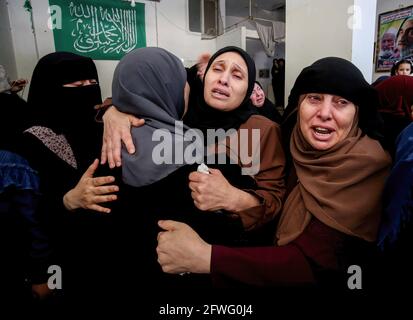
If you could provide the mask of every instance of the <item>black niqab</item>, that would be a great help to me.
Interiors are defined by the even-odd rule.
[[[98,156],[101,143],[101,125],[94,120],[95,113],[94,106],[101,103],[101,92],[98,84],[79,87],[64,87],[64,85],[75,81],[93,79],[98,80],[97,70],[92,59],[68,52],[55,52],[47,55],[40,59],[33,73],[28,98],[28,103],[30,110],[31,126],[42,126],[50,128],[57,134],[64,134],[74,152],[79,168],[83,169],[92,163],[94,158]]]

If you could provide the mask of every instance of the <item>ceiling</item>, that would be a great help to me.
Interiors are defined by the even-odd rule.
[[[273,20],[285,20],[285,0],[251,0],[252,5],[251,6],[252,16],[262,18]],[[226,16],[248,17],[249,13],[249,0],[225,0],[226,12]],[[281,18],[284,17],[284,19]]]

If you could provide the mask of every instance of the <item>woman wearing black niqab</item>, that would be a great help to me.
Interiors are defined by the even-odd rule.
[[[105,246],[106,241],[111,242],[105,233],[110,217],[92,212],[70,212],[66,209],[86,208],[85,203],[78,202],[85,196],[86,187],[90,186],[94,198],[102,198],[115,190],[108,191],[104,185],[113,178],[92,178],[94,170],[91,170],[93,160],[98,157],[101,143],[99,125],[95,123],[94,105],[101,103],[101,97],[96,68],[92,59],[66,52],[55,52],[47,55],[40,59],[33,73],[28,98],[30,124],[21,135],[12,150],[24,157],[39,176],[41,196],[38,208],[39,218],[48,234],[53,251],[52,262],[60,266],[65,277],[65,289],[75,287],[75,280],[81,282],[84,270],[78,270],[75,261],[83,260],[83,266],[89,266],[98,261],[104,255],[101,251]],[[75,189],[76,191],[70,201],[64,201],[64,196]],[[85,177],[84,172],[89,167],[89,176]],[[74,197],[77,202],[73,203]]]
[[[101,103],[101,92],[98,83],[98,74],[92,59],[67,52],[57,52],[45,56],[37,64],[32,77],[28,98],[28,103],[31,110],[32,125],[50,128],[55,133],[64,135],[73,151],[77,163],[76,167],[83,171],[88,167],[99,153],[101,126],[94,121],[95,112],[94,106]],[[75,85],[69,87],[65,85],[79,81],[79,80],[95,80],[93,84],[84,86]]]

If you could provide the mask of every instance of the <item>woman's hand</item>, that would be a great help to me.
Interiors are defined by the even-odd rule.
[[[132,155],[135,151],[135,147],[132,140],[131,131],[131,126],[138,127],[144,125],[144,119],[140,119],[132,115],[124,113],[118,111],[115,106],[110,106],[102,118],[104,123],[104,128],[102,149],[101,156],[101,164],[105,164],[108,160],[110,168],[119,167],[121,166],[121,143],[123,140],[127,150]]]
[[[231,205],[233,201],[233,194],[234,188],[222,174],[218,169],[209,169],[210,174],[208,174],[197,172],[192,172],[189,176],[189,188],[192,190],[191,195],[197,208],[204,211],[215,211],[223,209],[230,211],[233,209]]]
[[[167,273],[183,273],[187,272],[198,273],[210,273],[211,256],[212,246],[201,239],[197,233],[190,227],[186,224],[169,220],[164,221],[159,221],[158,224],[164,231],[158,233],[158,245],[156,249],[158,256],[158,261],[161,266],[163,271]]]
[[[24,89],[28,82],[28,80],[24,79],[17,79],[11,83],[11,87],[10,91],[16,93]]]
[[[108,202],[116,200],[117,196],[111,193],[117,192],[120,189],[115,185],[106,185],[115,181],[115,177],[111,176],[99,177],[94,178],[93,176],[97,168],[99,163],[98,159],[95,159],[94,161],[85,172],[75,187],[64,195],[63,200],[65,207],[69,210],[74,210],[80,208],[93,210],[104,213],[110,213],[110,209],[98,205],[98,203]]]
[[[211,59],[211,54],[206,52],[207,53],[203,53],[198,57],[197,66],[197,76],[203,81],[204,76],[210,57]]]
[[[189,186],[194,203],[197,208],[204,211],[215,211],[223,209],[235,213],[259,205],[259,200],[254,196],[231,185],[228,181],[222,174],[220,170],[214,169],[209,169],[210,174],[208,174],[197,172],[192,172],[189,176],[190,181]]]

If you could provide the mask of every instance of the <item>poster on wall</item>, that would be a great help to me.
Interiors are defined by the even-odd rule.
[[[127,53],[136,48],[142,47],[146,47],[145,20],[145,8],[143,3],[136,3],[133,8],[129,2],[106,0],[78,0],[74,1],[62,0],[49,0],[50,10],[56,51],[67,51],[86,56],[96,60],[119,60]]]
[[[401,59],[413,60],[413,6],[408,7],[384,13],[379,15],[378,24],[376,55],[376,72],[385,71],[389,71],[395,62]]]

